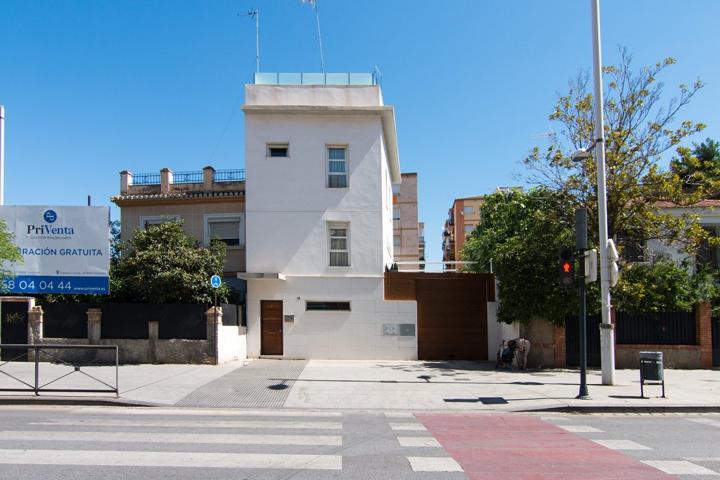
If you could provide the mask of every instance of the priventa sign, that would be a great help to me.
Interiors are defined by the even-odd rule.
[[[3,291],[22,294],[43,293],[103,294],[109,294],[109,208],[105,207],[60,206],[56,207],[38,206],[0,206],[0,218],[6,222],[9,231],[15,235],[13,240],[23,260],[14,264],[4,263],[4,270],[12,272],[11,276],[3,280]]]

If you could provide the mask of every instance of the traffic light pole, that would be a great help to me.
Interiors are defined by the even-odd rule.
[[[579,325],[579,338],[580,382],[579,393],[576,399],[589,399],[587,384],[587,339],[586,330],[587,324],[586,313],[585,252],[587,249],[587,209],[580,208],[575,211],[575,227],[577,258],[579,258],[579,271],[578,280],[579,302],[579,313],[578,317]]]

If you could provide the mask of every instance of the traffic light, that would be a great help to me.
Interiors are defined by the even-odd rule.
[[[575,277],[574,254],[573,250],[567,246],[560,249],[559,258],[559,283],[561,288],[571,288],[575,287]]]

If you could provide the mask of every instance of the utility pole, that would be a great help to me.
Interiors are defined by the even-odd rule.
[[[4,205],[4,172],[5,154],[4,156],[5,148],[5,137],[4,133],[5,113],[4,105],[0,105],[0,205]]]
[[[594,139],[597,176],[598,200],[599,235],[601,297],[601,308],[602,322],[600,326],[602,378],[603,385],[615,385],[615,367],[614,334],[610,313],[611,309],[608,246],[607,202],[604,133],[601,44],[600,33],[600,5],[599,0],[590,0],[592,11],[593,50],[594,104]]]

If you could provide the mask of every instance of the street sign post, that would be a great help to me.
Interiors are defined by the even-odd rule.
[[[217,290],[222,284],[222,278],[218,275],[212,275],[210,278],[210,284],[214,291],[214,313],[216,324],[217,322]]]

